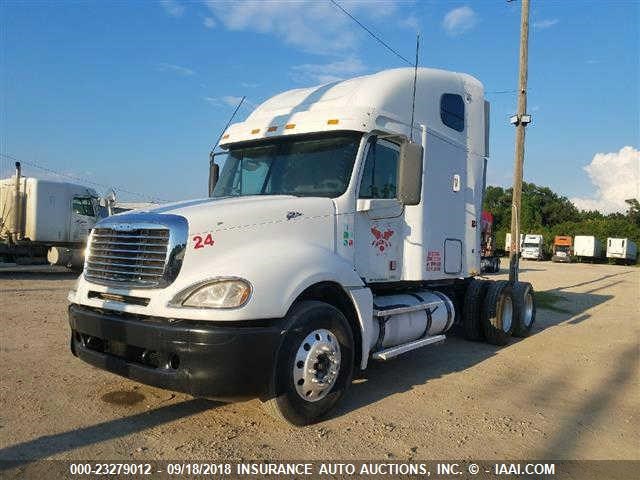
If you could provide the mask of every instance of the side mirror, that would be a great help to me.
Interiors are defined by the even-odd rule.
[[[209,197],[212,197],[215,186],[219,178],[219,169],[220,169],[219,165],[215,161],[215,156],[217,155],[212,152],[210,154],[209,177],[208,189],[208,193]]]
[[[416,205],[420,202],[421,194],[423,166],[423,148],[420,144],[405,142],[401,147],[400,152],[398,178],[398,200],[405,205]]]

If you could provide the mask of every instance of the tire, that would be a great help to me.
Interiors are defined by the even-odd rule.
[[[352,380],[354,357],[354,345],[353,334],[347,320],[341,311],[326,303],[317,301],[304,301],[295,305],[287,315],[290,327],[284,337],[276,362],[270,399],[264,403],[265,410],[273,416],[297,426],[302,426],[314,423],[328,413],[341,399]],[[321,384],[309,380],[321,376],[328,388],[323,389]],[[315,375],[308,372],[308,368],[315,368]]]
[[[536,309],[534,291],[532,285],[527,282],[516,282],[513,287],[514,328],[513,332],[513,336],[520,337],[527,337],[530,333],[535,322],[536,314]]]
[[[465,292],[462,317],[463,333],[465,338],[472,341],[481,341],[485,338],[481,322],[482,305],[486,290],[490,282],[485,280],[471,279]]]
[[[498,281],[496,282],[491,282],[487,288],[482,308],[482,326],[485,338],[487,343],[495,345],[505,345],[508,343],[514,327],[513,308],[513,297],[512,286],[506,281]]]

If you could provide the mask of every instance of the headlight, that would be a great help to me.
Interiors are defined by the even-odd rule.
[[[235,308],[243,306],[248,300],[251,294],[251,286],[247,281],[240,279],[222,279],[220,280],[213,280],[190,288],[178,295],[172,303],[175,306],[180,306],[202,308]]]

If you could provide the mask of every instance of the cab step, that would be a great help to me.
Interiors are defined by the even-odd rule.
[[[375,352],[371,355],[374,360],[385,361],[412,350],[428,345],[441,343],[446,339],[446,335],[436,335],[422,338],[408,343],[399,345]]]

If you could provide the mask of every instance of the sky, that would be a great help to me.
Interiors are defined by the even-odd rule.
[[[23,161],[25,174],[50,177],[55,175],[32,165],[92,182],[101,194],[114,185],[121,200],[176,200],[206,196],[209,152],[241,97],[248,97],[236,120],[243,120],[255,106],[278,92],[404,66],[404,61],[381,45],[329,0],[287,2],[283,1],[48,1],[0,1],[0,175],[10,176],[15,158]],[[528,107],[534,121],[526,129],[525,181],[548,186],[580,207],[608,211],[624,210],[624,198],[637,197],[640,180],[640,41],[639,37],[640,1],[565,1],[531,0]],[[519,1],[336,1],[405,58],[414,58],[416,32],[421,34],[420,65],[469,73],[483,82],[492,111],[488,184],[511,185],[514,156],[514,128],[507,121],[516,108],[520,14]]]

